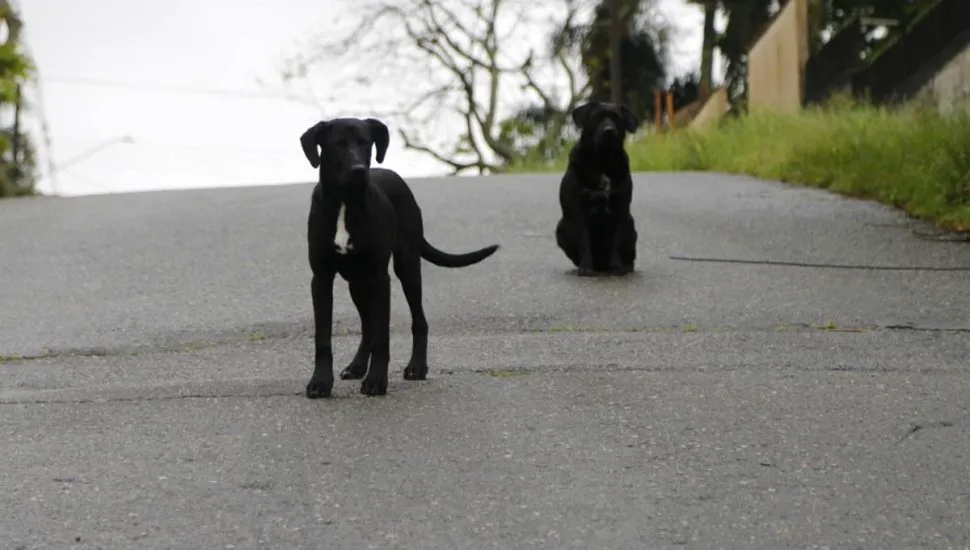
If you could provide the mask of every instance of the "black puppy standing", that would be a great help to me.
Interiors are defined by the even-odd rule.
[[[568,166],[560,184],[559,197],[562,215],[556,229],[557,244],[579,269],[577,274],[585,276],[601,273],[624,275],[634,271],[637,235],[630,209],[633,189],[628,157],[624,148],[625,135],[636,130],[639,122],[627,106],[600,102],[590,102],[575,108],[571,113],[574,123],[582,130],[579,142],[570,150]]]
[[[437,250],[424,239],[421,210],[404,180],[393,171],[370,167],[371,151],[375,146],[377,163],[383,162],[389,143],[389,133],[386,125],[375,119],[340,118],[321,122],[306,131],[300,139],[303,150],[312,167],[319,168],[319,181],[313,190],[308,222],[308,242],[309,262],[313,276],[311,285],[315,330],[315,354],[313,374],[306,388],[307,398],[329,397],[334,383],[332,344],[333,283],[337,273],[347,281],[352,299],[361,319],[361,341],[353,360],[340,374],[341,379],[363,379],[360,392],[367,395],[385,395],[387,390],[389,355],[390,287],[389,264],[393,257],[393,269],[402,286],[412,317],[413,352],[404,373],[405,380],[424,380],[428,372],[427,357],[428,326],[422,306],[421,258],[441,267],[463,267],[477,263],[495,253],[498,244],[459,256]]]

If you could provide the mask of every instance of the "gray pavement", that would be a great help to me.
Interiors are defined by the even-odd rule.
[[[392,386],[384,399],[359,396],[357,383],[339,382],[332,400],[310,401],[301,395],[310,371],[312,321],[304,237],[310,185],[0,201],[0,503],[0,548],[421,548],[598,548],[970,548],[970,293],[970,244],[919,238],[929,228],[880,206],[749,178],[708,174],[636,175],[635,213],[640,234],[638,273],[626,279],[577,279],[554,243],[557,177],[537,176],[413,180],[431,242],[456,253],[497,242],[501,251],[478,266],[450,271],[425,264],[425,299],[431,330],[431,379],[407,384],[399,376],[410,346],[407,309],[398,285],[393,290]],[[335,287],[336,363],[344,364],[354,353],[358,323],[343,281]],[[849,269],[673,260],[670,256],[862,266],[893,269]]]

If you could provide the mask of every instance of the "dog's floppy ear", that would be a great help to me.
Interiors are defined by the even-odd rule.
[[[300,140],[303,151],[312,168],[319,168],[321,161],[318,149],[320,135],[326,126],[326,121],[322,121],[309,128],[301,135]]]
[[[371,136],[374,141],[376,149],[376,160],[378,164],[383,163],[389,144],[389,131],[386,125],[377,119],[369,118],[364,120],[370,128]]]
[[[630,108],[621,103],[620,107],[621,113],[625,128],[628,133],[634,133],[639,126],[639,121]]]
[[[571,111],[572,120],[577,127],[582,128],[586,123],[587,119],[594,107],[597,107],[598,102],[592,101],[574,108],[572,112]]]

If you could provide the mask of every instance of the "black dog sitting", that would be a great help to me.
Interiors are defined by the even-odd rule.
[[[579,142],[570,150],[568,167],[561,181],[559,196],[562,215],[556,229],[557,244],[571,261],[579,268],[578,274],[585,276],[601,273],[624,275],[634,271],[637,235],[630,209],[632,198],[632,183],[628,157],[624,148],[625,135],[636,130],[639,122],[627,106],[591,101],[574,109],[571,114],[574,122],[581,130]]]
[[[318,123],[307,130],[300,139],[303,150],[312,167],[319,168],[319,181],[313,189],[308,222],[308,245],[315,330],[315,357],[313,374],[306,388],[308,399],[330,396],[334,382],[332,346],[333,285],[337,272],[348,282],[351,297],[361,319],[361,341],[353,360],[340,374],[341,379],[363,379],[360,392],[367,395],[383,395],[387,393],[389,360],[390,284],[388,266],[393,256],[393,269],[402,286],[412,317],[412,354],[404,373],[405,380],[424,380],[428,372],[427,357],[428,326],[422,306],[421,258],[439,266],[457,268],[479,263],[500,248],[494,245],[466,254],[454,255],[436,249],[424,239],[422,213],[411,191],[403,179],[393,171],[370,167],[372,147],[376,147],[376,161],[382,164],[389,144],[389,133],[386,125],[375,119],[342,118]]]

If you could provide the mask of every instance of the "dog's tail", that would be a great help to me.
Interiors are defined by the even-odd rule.
[[[436,248],[425,239],[422,240],[421,255],[422,258],[439,267],[454,268],[466,267],[480,262],[492,255],[499,249],[499,245],[492,245],[472,252],[461,254],[453,254],[447,253]]]

